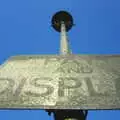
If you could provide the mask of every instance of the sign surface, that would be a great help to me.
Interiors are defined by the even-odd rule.
[[[61,109],[59,108],[66,109],[120,109],[120,56],[114,55],[105,55],[107,56],[101,55],[70,55],[66,56],[50,55],[40,55],[36,56],[32,56],[19,56],[13,57],[8,60],[0,67],[0,108],[15,108],[20,109],[18,108],[27,109]]]

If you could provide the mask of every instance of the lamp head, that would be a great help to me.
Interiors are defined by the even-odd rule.
[[[55,13],[52,18],[52,22],[51,20],[52,24],[52,26],[56,31],[61,32],[61,23],[64,22],[66,29],[67,32],[72,28],[73,24],[73,18],[68,12],[64,11],[60,11],[56,13]]]

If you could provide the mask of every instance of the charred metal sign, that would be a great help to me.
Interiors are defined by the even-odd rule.
[[[13,57],[4,63],[0,68],[0,108],[11,108],[40,109],[46,108],[47,109],[51,108],[52,109],[61,109],[59,108],[66,109],[95,109],[116,109],[120,108],[120,56],[109,56],[111,55],[106,56],[100,55],[101,56],[89,55],[72,55],[62,56],[52,55],[45,55],[41,56],[19,56]]]

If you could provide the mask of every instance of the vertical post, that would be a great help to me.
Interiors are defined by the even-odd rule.
[[[59,31],[61,35],[60,46],[60,55],[67,55],[71,54],[71,51],[69,47],[69,42],[67,36],[67,32],[72,28],[73,24],[73,19],[72,17],[68,12],[64,11],[61,11],[57,12],[52,18],[52,22],[51,20],[52,26],[58,33]],[[46,110],[48,113],[48,115],[51,115],[52,112],[54,116],[54,120],[86,120],[87,114],[87,110],[73,109],[46,109]]]
[[[61,21],[61,34],[60,47],[60,54],[62,55],[66,55],[71,53],[69,46],[69,43],[67,35],[66,28],[64,21]]]

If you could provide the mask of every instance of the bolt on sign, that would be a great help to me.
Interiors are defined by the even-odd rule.
[[[0,108],[25,108],[25,109],[29,108],[34,109],[40,108],[53,109],[69,109],[73,108],[74,109],[115,109],[120,108],[120,56],[109,56],[111,55],[106,56],[102,55],[98,56],[92,55],[71,55],[67,56],[51,55],[33,56],[20,56],[12,57],[3,64],[0,68]]]

